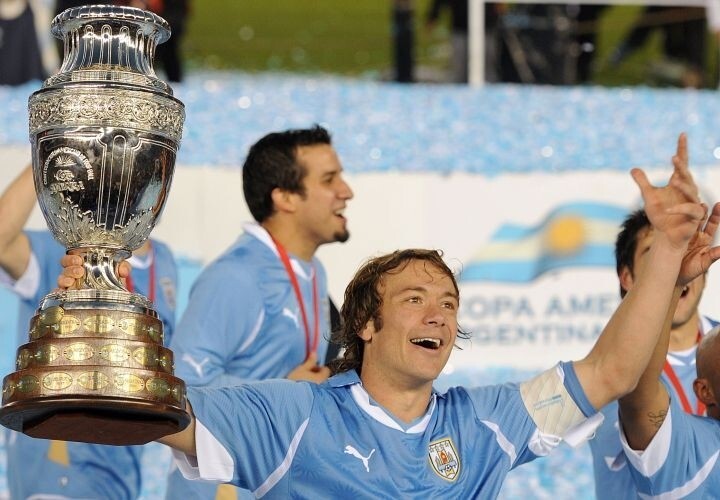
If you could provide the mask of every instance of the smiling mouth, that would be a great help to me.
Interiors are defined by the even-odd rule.
[[[442,344],[441,340],[437,338],[418,338],[416,339],[411,339],[411,343],[412,343],[421,347],[432,350],[436,350],[440,348]]]

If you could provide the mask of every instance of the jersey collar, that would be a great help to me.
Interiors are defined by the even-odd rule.
[[[350,370],[331,377],[327,382],[333,388],[348,387],[353,399],[360,409],[369,416],[383,425],[407,434],[418,434],[425,431],[435,410],[437,403],[437,397],[445,397],[437,393],[434,388],[428,409],[425,414],[414,422],[408,427],[403,426],[390,414],[383,408],[372,401],[369,395],[362,385],[360,378],[355,370]]]
[[[279,260],[279,254],[275,245],[268,231],[258,223],[250,222],[243,224],[244,232],[256,238],[271,250]],[[292,268],[296,275],[309,282],[312,279],[314,271],[314,266],[306,264],[304,267],[299,259],[292,255],[290,255],[290,260]]]

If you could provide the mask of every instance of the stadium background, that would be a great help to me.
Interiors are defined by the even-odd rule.
[[[621,216],[638,205],[639,195],[627,171],[634,166],[648,168],[659,182],[667,175],[678,132],[689,132],[692,165],[708,201],[716,201],[720,158],[720,100],[716,92],[626,87],[556,87],[493,85],[477,89],[462,86],[424,83],[407,86],[381,81],[388,60],[387,3],[368,2],[361,12],[347,11],[364,2],[312,2],[300,13],[297,2],[273,0],[271,17],[258,0],[236,4],[215,0],[195,6],[186,46],[191,75],[174,89],[187,108],[187,122],[168,204],[154,236],[170,244],[178,256],[181,271],[180,308],[185,304],[190,285],[200,269],[235,239],[250,216],[242,200],[240,170],[247,147],[267,131],[320,123],[330,129],[355,194],[346,213],[353,236],[347,244],[324,246],[319,253],[329,272],[331,296],[341,303],[343,288],[363,258],[405,246],[443,248],[450,265],[460,272],[462,293],[461,322],[475,337],[456,350],[437,387],[519,380],[559,360],[581,357],[589,348],[618,301],[612,246]],[[503,490],[502,498],[593,498],[588,449],[572,450],[565,445],[553,456],[512,472]],[[39,82],[13,88],[0,87],[0,156],[3,160],[2,190],[29,160],[26,101]],[[6,291],[0,291],[0,369],[11,372],[15,350],[15,301]],[[161,445],[152,445],[144,459],[149,478],[144,485],[143,499],[162,499],[169,458]],[[720,279],[711,274],[701,310],[717,318]],[[419,39],[419,63],[432,70],[442,41]],[[6,494],[3,449],[0,445],[0,495]],[[40,229],[45,223],[36,209],[29,226]],[[237,37],[235,44],[212,40],[225,32]],[[213,9],[225,9],[227,22],[219,25]],[[238,57],[248,63],[245,72],[236,71]],[[630,18],[620,17],[613,26],[626,26]],[[332,21],[316,22],[321,13]],[[278,32],[267,36],[268,25]]]

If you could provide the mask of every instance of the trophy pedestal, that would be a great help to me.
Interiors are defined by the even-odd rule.
[[[119,398],[55,396],[28,401],[20,401],[6,405],[0,411],[0,423],[9,428],[26,434],[34,438],[63,440],[113,445],[142,445],[167,435],[179,432],[190,423],[190,415],[185,411],[169,405],[137,400],[124,400]]]
[[[185,386],[183,381],[173,375],[173,353],[163,346],[163,324],[144,297],[126,292],[81,289],[49,294],[30,323],[29,341],[17,349],[16,371],[4,377],[0,415],[1,425],[37,438],[119,445],[143,444],[168,434],[179,432],[189,424],[191,418],[185,408]]]

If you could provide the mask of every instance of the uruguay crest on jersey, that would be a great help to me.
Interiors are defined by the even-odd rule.
[[[450,481],[454,481],[460,473],[460,460],[456,450],[450,438],[445,438],[429,444],[429,460],[435,473],[444,479]]]

